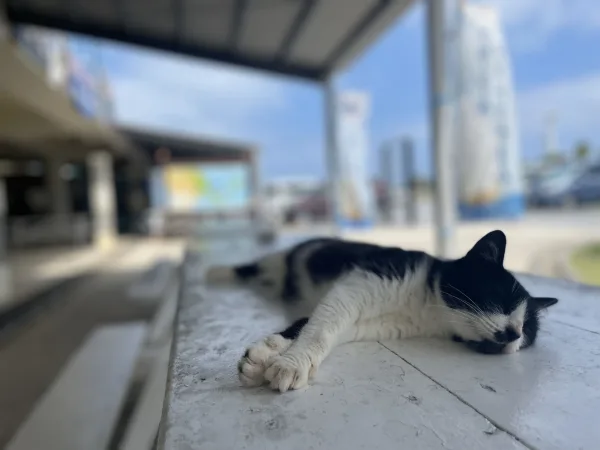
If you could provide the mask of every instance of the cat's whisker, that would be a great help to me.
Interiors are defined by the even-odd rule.
[[[491,334],[495,333],[498,330],[489,326],[489,325],[484,322],[481,321],[477,316],[469,315],[465,315],[457,314],[457,315],[466,319],[467,321],[466,323],[471,325],[481,331],[482,330]]]
[[[453,309],[449,312],[451,316],[459,317],[465,320],[458,320],[446,319],[450,322],[457,323],[462,325],[467,326],[479,332],[483,331],[493,335],[497,331],[498,331],[497,327],[493,327],[489,324],[482,322],[482,318],[479,316],[470,312],[458,310]],[[447,310],[447,307],[440,305],[429,305],[426,307],[433,308],[442,308]]]
[[[485,321],[479,316],[474,314],[462,312],[455,310],[453,310],[451,314],[461,317],[467,320],[466,323],[471,325],[476,328],[480,331],[482,330],[487,333],[494,334],[499,329],[495,326],[493,326],[489,323]]]
[[[472,308],[476,314],[472,314],[474,318],[479,321],[486,324],[488,331],[492,332],[499,331],[496,325],[488,319],[486,318],[486,314],[476,305],[472,304],[461,298],[447,292],[441,291],[443,293],[451,297],[452,297],[466,305]]]
[[[472,307],[475,311],[483,313],[483,312],[480,307],[473,302],[470,298],[465,298],[459,297],[444,290],[440,288],[440,292],[441,292],[458,300]]]
[[[456,290],[457,291],[470,301],[474,303],[472,299],[466,294],[462,291],[453,285],[449,283],[448,282],[447,286]]]
[[[464,298],[453,295],[446,291],[442,291],[443,293],[444,292],[448,295],[453,296],[454,298],[462,300],[465,304],[467,304],[471,305],[473,309],[483,314],[484,314],[483,310],[467,295],[462,291],[454,286],[450,284],[447,284],[447,286],[453,289],[454,289],[464,296]],[[441,286],[440,289],[441,290]]]
[[[488,331],[493,332],[497,331],[498,329],[497,325],[492,322],[488,317],[487,319],[487,314],[482,311],[481,308],[476,307],[476,305],[472,305],[460,298],[452,295],[453,294],[445,293],[448,295],[462,302],[468,306],[472,306],[474,310],[473,317],[476,321],[480,322]]]

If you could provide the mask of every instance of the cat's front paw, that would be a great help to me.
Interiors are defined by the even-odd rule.
[[[290,345],[292,341],[285,338],[279,334],[273,334],[247,349],[244,355],[240,360],[238,364],[238,377],[243,385],[249,387],[259,386],[265,383],[264,374],[272,358],[276,357],[285,351]]]
[[[299,389],[307,385],[309,377],[311,377],[315,370],[309,357],[303,354],[297,354],[294,352],[289,352],[272,359],[270,364],[264,374],[264,378],[270,383],[270,387],[283,393],[291,389]]]

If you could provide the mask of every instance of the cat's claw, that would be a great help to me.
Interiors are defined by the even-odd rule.
[[[308,380],[311,374],[314,370],[309,357],[302,355],[297,355],[289,352],[271,359],[271,363],[264,374],[264,378],[270,383],[270,387],[283,393],[289,390],[302,388],[308,384]]]
[[[292,341],[284,338],[279,334],[275,334],[269,336],[256,344],[248,348],[238,364],[238,376],[242,385],[249,387],[259,386],[265,383],[265,379],[264,374],[272,359],[285,351],[290,345]]]

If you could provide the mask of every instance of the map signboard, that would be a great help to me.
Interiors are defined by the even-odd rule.
[[[177,163],[155,168],[152,178],[152,202],[154,207],[173,212],[199,212],[206,213],[244,209],[250,206],[251,198],[249,165],[243,163]]]

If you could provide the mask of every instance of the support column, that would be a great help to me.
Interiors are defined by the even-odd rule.
[[[326,80],[324,85],[325,107],[325,115],[326,125],[325,129],[326,137],[326,150],[327,178],[329,209],[329,217],[333,230],[333,235],[339,235],[340,231],[337,219],[338,204],[339,198],[338,194],[339,164],[338,137],[337,114],[337,97],[333,75]]]
[[[52,213],[57,216],[69,216],[72,212],[72,208],[70,194],[70,189],[67,181],[62,176],[61,169],[65,162],[57,158],[52,158],[47,161],[47,181],[51,197]]]
[[[405,203],[405,213],[406,223],[409,225],[417,225],[417,202],[415,185],[416,177],[416,172],[414,156],[414,148],[413,141],[408,138],[404,138],[401,143],[402,155],[402,164],[404,175]]]
[[[11,271],[8,263],[7,252],[8,206],[5,181],[4,178],[0,178],[0,311],[6,303],[11,301],[13,296],[13,289]]]
[[[102,151],[91,154],[88,158],[88,163],[90,183],[89,188],[90,201],[92,224],[92,237],[93,243],[101,249],[108,249],[113,247],[116,243],[117,231],[116,208],[114,178],[112,158],[108,152]]]
[[[445,73],[445,19],[445,0],[427,0],[427,22],[428,44],[430,105],[431,125],[431,141],[433,146],[434,166],[434,206],[436,250],[438,256],[445,258],[454,256],[455,194],[454,171],[452,153],[451,138],[449,132],[449,122],[450,106],[448,96],[448,89]]]
[[[393,223],[394,216],[393,212],[393,208],[395,205],[395,191],[396,187],[394,182],[392,157],[393,143],[394,142],[390,141],[383,144],[380,150],[380,172],[382,180],[385,183],[387,195],[385,205],[384,203],[383,220],[388,224]]]

